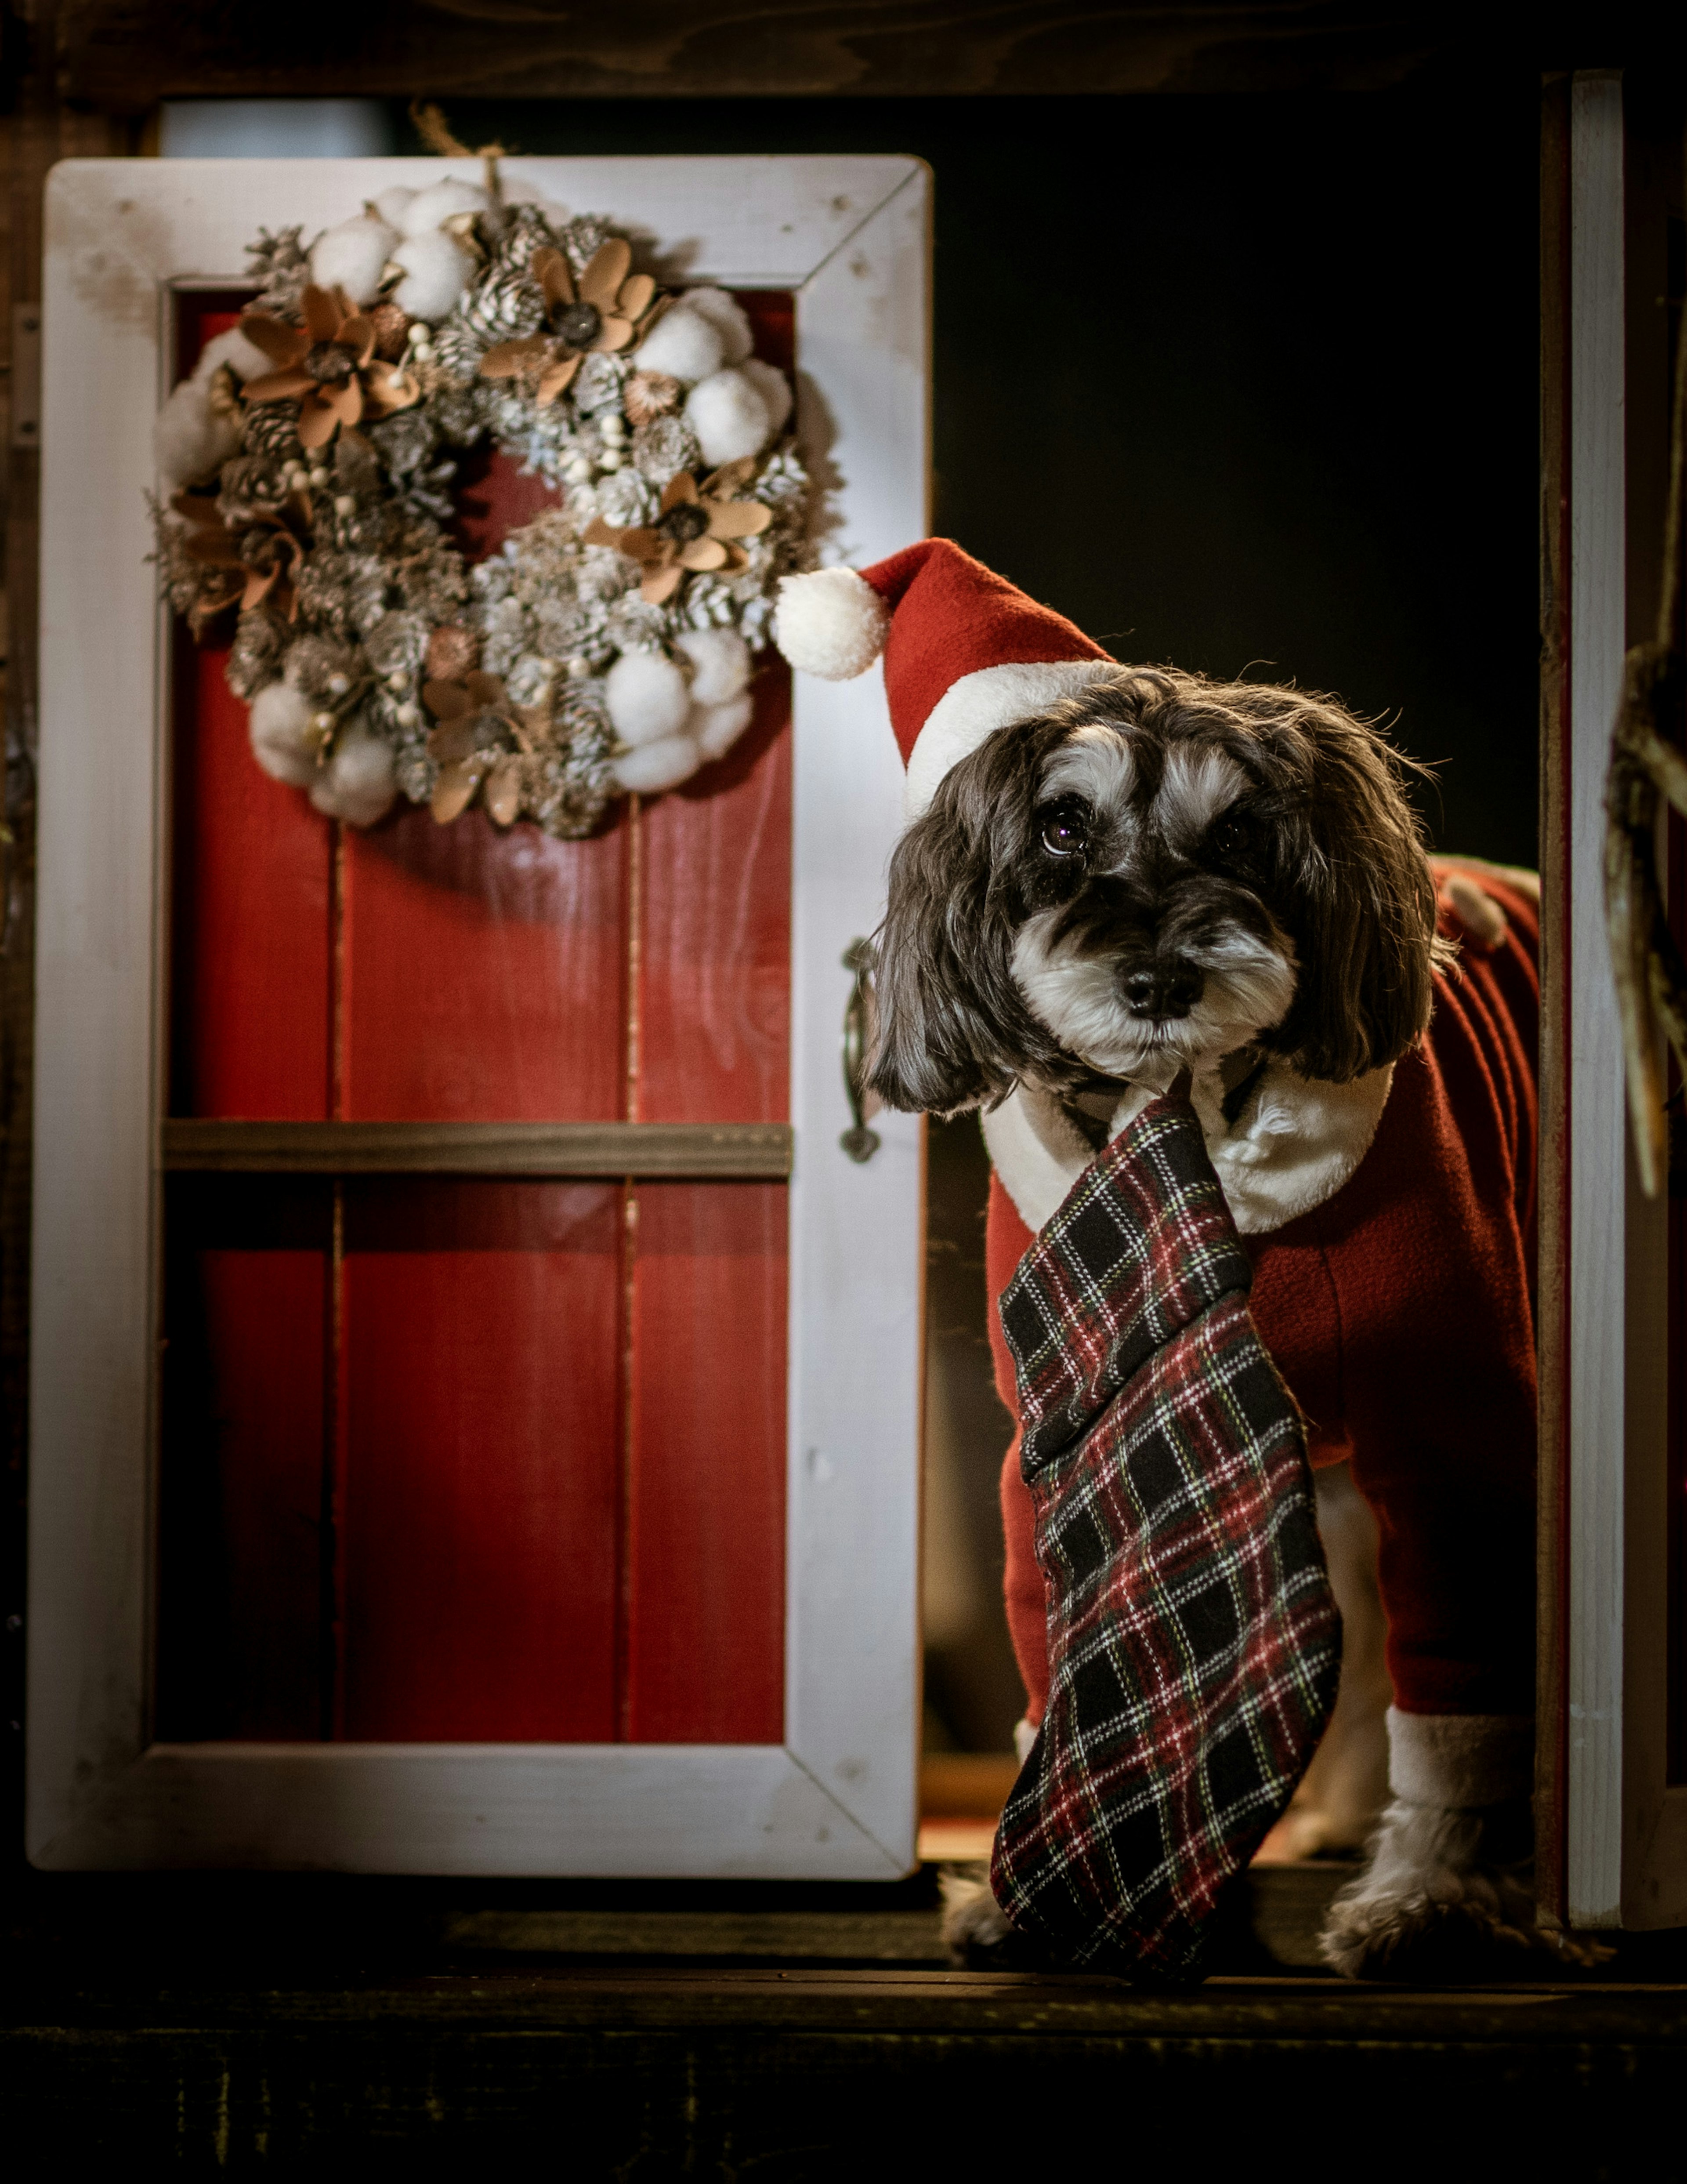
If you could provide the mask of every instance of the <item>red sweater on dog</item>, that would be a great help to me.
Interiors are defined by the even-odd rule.
[[[1539,995],[1537,908],[1526,894],[1484,871],[1478,883],[1506,912],[1508,931],[1486,948],[1442,897],[1441,931],[1462,943],[1459,967],[1437,982],[1434,1017],[1421,1043],[1400,1059],[1372,1143],[1350,1178],[1322,1205],[1249,1243],[1256,1263],[1251,1307],[1257,1329],[1306,1414],[1314,1467],[1345,1461],[1378,1523],[1380,1582],[1395,1705],[1409,1713],[1525,1714],[1534,1708],[1535,1381],[1534,1312]],[[1016,1433],[1002,1472],[1008,1621],[1036,1723],[1046,1701],[1045,1604]],[[986,1244],[997,1389],[1015,1412],[1014,1376],[994,1304],[1033,1239],[999,1180],[993,1176]]]

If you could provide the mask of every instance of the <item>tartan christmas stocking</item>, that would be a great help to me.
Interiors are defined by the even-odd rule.
[[[1222,1884],[1244,1865],[1287,1803],[1333,1708],[1339,1667],[1339,1621],[1324,1571],[1300,1412],[1256,1333],[1246,1301],[1252,1275],[1189,1104],[1177,1095],[1155,1100],[1088,1168],[1017,1268],[999,1308],[1018,1375],[1024,1472],[1034,1504],[1037,1554],[1047,1585],[1050,1689],[1046,1714],[1003,1814],[991,1864],[991,1890],[1013,1927],[1063,1963],[1173,1979],[1192,1971]]]

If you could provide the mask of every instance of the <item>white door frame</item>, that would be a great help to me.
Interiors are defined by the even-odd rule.
[[[1591,71],[1575,77],[1570,88],[1569,172],[1569,1018],[1566,1053],[1568,1243],[1567,1381],[1567,1916],[1577,1927],[1664,1927],[1687,1923],[1687,1787],[1668,1785],[1668,1204],[1640,1195],[1628,1140],[1622,1044],[1606,928],[1603,865],[1605,783],[1629,641],[1627,615],[1623,127],[1621,75]]]
[[[859,1167],[838,1145],[849,1118],[838,1061],[847,944],[875,927],[901,808],[901,771],[877,676],[836,688],[800,681],[795,692],[788,1499],[783,1747],[157,1743],[151,1735],[168,738],[167,629],[149,557],[150,424],[170,377],[172,286],[238,285],[257,229],[301,221],[310,236],[390,185],[480,175],[474,161],[65,161],[47,186],[27,1836],[32,1862],[56,1869],[213,1865],[444,1873],[890,1879],[914,1864],[919,1724],[918,1502],[922,1132],[916,1117],[878,1117],[882,1150]],[[516,159],[503,163],[510,194],[610,215],[674,249],[686,280],[796,291],[799,430],[827,488],[827,558],[863,563],[924,535],[928,460],[929,173],[912,158]]]

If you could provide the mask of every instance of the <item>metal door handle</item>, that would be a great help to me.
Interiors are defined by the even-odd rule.
[[[865,1123],[864,1112],[873,999],[872,974],[874,958],[871,943],[861,937],[852,941],[842,959],[844,967],[855,974],[844,1014],[842,1043],[843,1076],[853,1122],[838,1140],[843,1149],[854,1162],[865,1164],[878,1149],[882,1139]]]

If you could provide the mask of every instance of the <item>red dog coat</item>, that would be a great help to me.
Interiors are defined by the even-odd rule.
[[[1441,931],[1462,944],[1458,968],[1437,982],[1434,1017],[1422,1042],[1400,1059],[1372,1144],[1350,1178],[1319,1206],[1247,1243],[1256,1262],[1251,1308],[1257,1329],[1304,1412],[1314,1467],[1346,1460],[1379,1525],[1379,1584],[1389,1624],[1388,1662],[1397,1708],[1417,1714],[1527,1714],[1534,1708],[1535,1378],[1534,1311],[1539,995],[1537,908],[1526,894],[1484,871],[1477,883],[1506,913],[1507,932],[1486,947],[1441,895]],[[1002,1472],[1008,1621],[1036,1724],[1048,1695],[1044,1598],[1016,1432]],[[999,1178],[993,1176],[986,1241],[996,1386],[1012,1412],[1016,1379],[995,1307],[1033,1238]]]

